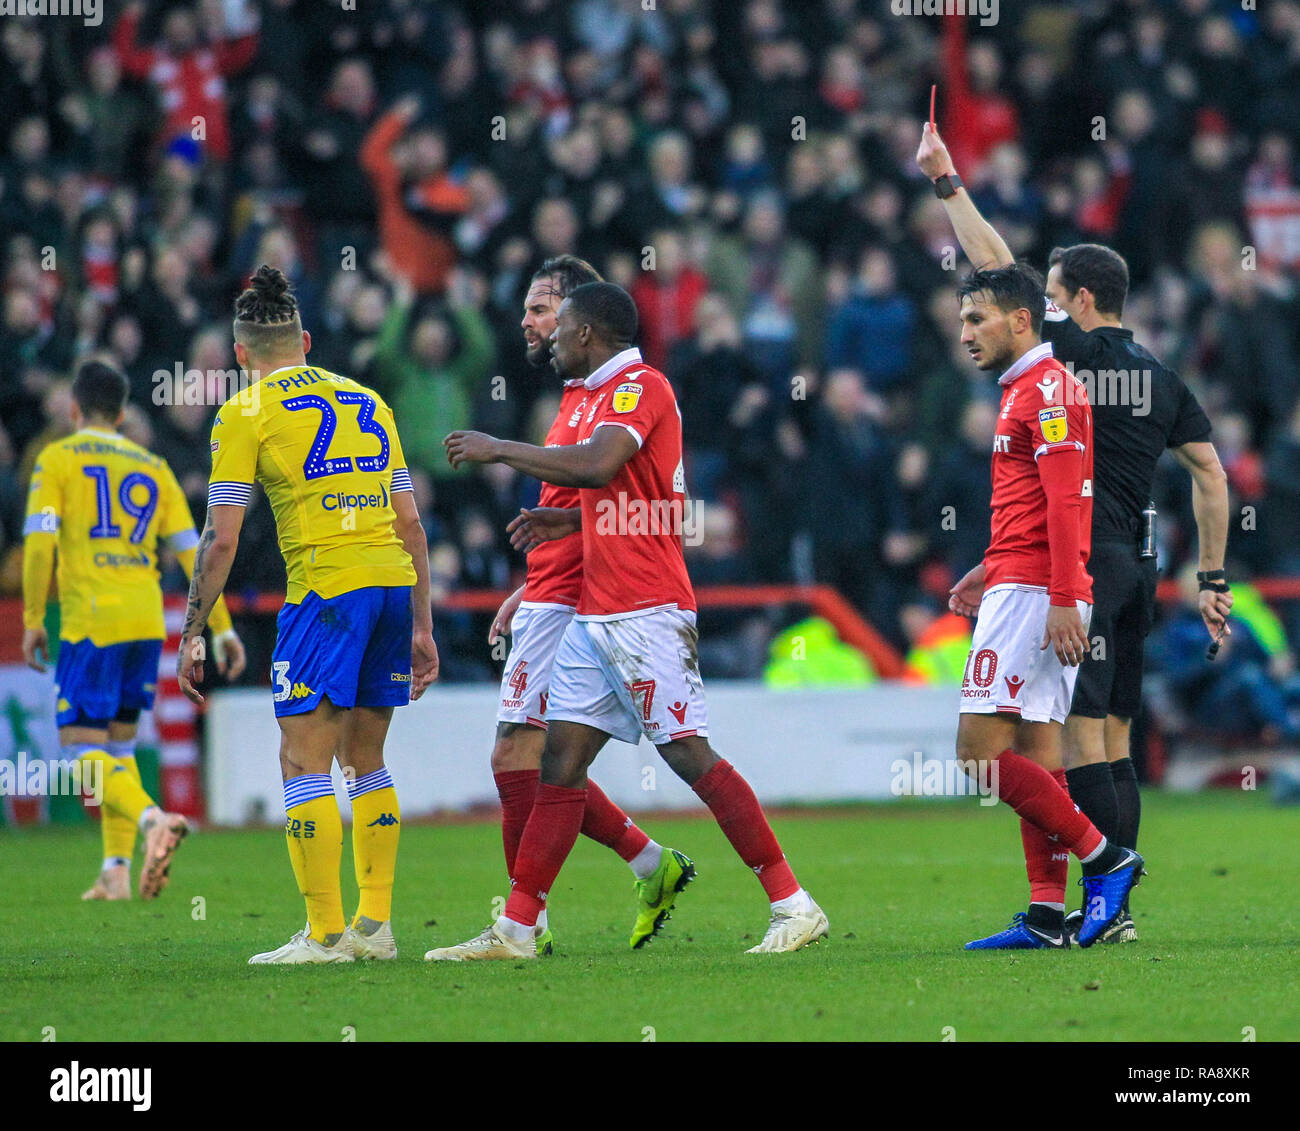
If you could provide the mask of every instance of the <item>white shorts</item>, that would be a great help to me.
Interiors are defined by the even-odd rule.
[[[497,722],[531,725],[545,729],[549,687],[552,675],[552,667],[561,640],[574,615],[574,608],[567,606],[539,604],[521,604],[511,621],[511,646],[503,672]]]
[[[995,586],[986,591],[981,602],[961,690],[960,713],[992,714],[1004,711],[1031,722],[1066,721],[1070,708],[1079,667],[1062,664],[1051,645],[1041,649],[1051,597],[1045,588],[1009,583]],[[1081,599],[1076,603],[1085,631],[1089,625],[1092,606]]]
[[[564,633],[552,672],[547,719],[581,723],[603,731],[620,740],[635,745],[643,734],[657,745],[688,736],[707,736],[707,715],[698,663],[695,613],[669,607],[644,614],[609,620],[573,620]]]

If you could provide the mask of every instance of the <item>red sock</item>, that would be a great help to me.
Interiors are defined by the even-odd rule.
[[[1056,839],[1048,836],[1026,819],[1021,818],[1021,833],[1030,888],[1030,903],[1064,904],[1068,872],[1069,854]],[[1052,778],[1068,793],[1064,768],[1051,772]]]
[[[574,789],[542,783],[538,788],[536,799],[518,848],[515,881],[504,912],[507,917],[523,925],[533,926],[544,907],[550,890],[577,838],[582,827],[586,805],[586,789]]]
[[[1104,841],[1103,836],[1071,801],[1068,794],[1043,767],[1007,748],[998,758],[998,797],[1023,818],[1082,858],[1093,853]]]
[[[533,808],[537,794],[540,770],[518,770],[494,774],[502,809],[502,839],[508,875],[513,883],[516,857],[523,832]]]
[[[593,840],[613,850],[625,861],[629,862],[636,857],[649,842],[650,838],[634,824],[631,818],[608,798],[601,788],[588,778],[586,807],[581,833]]]
[[[694,784],[693,789],[711,810],[720,827],[745,864],[755,872],[770,901],[787,898],[799,890],[799,885],[751,788],[729,762],[720,760]]]

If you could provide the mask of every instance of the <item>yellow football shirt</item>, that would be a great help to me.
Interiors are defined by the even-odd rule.
[[[254,481],[261,483],[272,507],[287,574],[286,603],[297,604],[310,592],[327,599],[361,588],[414,585],[417,575],[396,531],[392,493],[413,489],[392,412],[376,393],[352,379],[307,365],[278,369],[226,402],[219,411],[210,436],[213,462],[208,505],[248,505]]]
[[[71,643],[89,638],[97,646],[165,637],[157,545],[164,538],[179,555],[193,551],[198,541],[188,503],[166,461],[114,431],[86,428],[46,446],[37,459],[29,489],[25,532],[31,553],[34,539],[50,537],[58,547],[57,577],[61,609],[60,638]],[[42,625],[46,593],[29,593],[24,612],[25,628]],[[213,625],[215,632],[231,626],[223,602]]]

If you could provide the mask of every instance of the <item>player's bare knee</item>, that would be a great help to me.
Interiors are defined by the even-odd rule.
[[[538,770],[541,766],[546,734],[544,730],[528,724],[512,723],[499,723],[491,757],[491,768],[494,773],[503,773],[524,770]]]
[[[282,776],[282,780],[288,781],[292,778],[300,776],[308,772],[302,764],[296,760],[293,753],[286,744],[282,744],[279,757]]]
[[[1071,769],[1083,765],[1106,761],[1107,747],[1103,720],[1076,714],[1072,714],[1066,721],[1063,737],[1063,755],[1066,768]]]
[[[540,767],[540,781],[545,784],[569,788],[581,788],[585,786],[587,768],[594,757],[594,751],[590,756],[581,744],[563,741],[554,741],[552,735],[548,733],[543,748]]]
[[[689,785],[693,785],[720,760],[706,738],[699,736],[692,736],[665,743],[658,747],[659,754],[676,774]]]
[[[958,728],[956,740],[955,757],[959,763],[973,762],[986,755],[987,751],[984,745],[973,732],[972,728],[964,725],[970,716],[962,716]]]

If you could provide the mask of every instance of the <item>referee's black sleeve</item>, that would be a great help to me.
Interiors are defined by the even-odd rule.
[[[1209,420],[1193,393],[1172,371],[1167,371],[1178,387],[1178,403],[1176,415],[1167,440],[1167,446],[1172,448],[1193,442],[1205,442],[1211,439],[1212,428]]]

